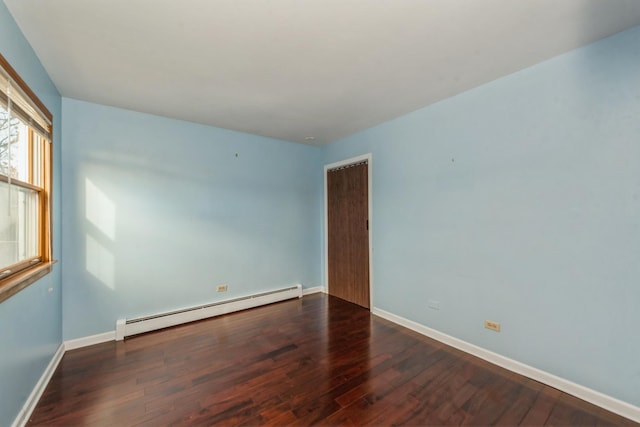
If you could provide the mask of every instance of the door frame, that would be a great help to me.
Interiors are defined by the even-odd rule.
[[[373,261],[373,245],[372,232],[373,228],[372,205],[372,154],[368,153],[363,155],[358,156],[335,162],[324,166],[324,242],[324,285],[327,295],[329,292],[329,283],[328,230],[328,199],[327,176],[327,172],[332,169],[366,161],[367,162],[368,182],[368,236],[369,268],[369,310],[373,312]]]

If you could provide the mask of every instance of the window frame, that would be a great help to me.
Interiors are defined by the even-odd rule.
[[[52,191],[53,177],[52,172],[53,166],[52,162],[53,124],[49,128],[50,139],[41,141],[42,149],[39,168],[42,181],[41,187],[12,178],[10,184],[38,192],[39,196],[38,215],[38,255],[9,266],[0,266],[0,274],[9,269],[10,273],[0,277],[0,303],[37,281],[52,271],[53,265],[56,261],[52,257]],[[53,117],[51,113],[9,63],[0,53],[0,66],[26,97],[28,102],[32,104],[49,122],[53,123]],[[33,174],[33,158],[34,130],[29,126],[29,158],[30,166],[29,175]],[[9,180],[0,174],[0,180],[5,182]]]

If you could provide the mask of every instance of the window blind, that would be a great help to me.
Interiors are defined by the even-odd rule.
[[[37,107],[27,100],[30,98],[24,94],[18,85],[13,82],[4,68],[0,66],[0,106],[8,109],[10,99],[11,109],[11,115],[17,117],[46,139],[52,141],[51,128],[51,122]]]

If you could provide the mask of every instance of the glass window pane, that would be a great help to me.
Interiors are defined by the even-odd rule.
[[[38,256],[38,192],[13,185],[0,181],[0,268],[4,268],[15,263]]]
[[[0,107],[0,174],[24,181],[29,183],[29,129],[25,124],[15,117],[10,117],[6,109]]]
[[[17,119],[10,119],[6,110],[0,106],[0,174],[7,176],[10,176],[10,145],[13,145],[17,140],[17,136],[12,133],[13,129],[12,123],[17,123]]]

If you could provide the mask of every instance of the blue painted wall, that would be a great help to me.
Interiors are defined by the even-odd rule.
[[[61,342],[61,274],[60,263],[54,267],[53,272],[21,292],[0,304],[0,425],[8,425],[13,421],[45,369]],[[60,165],[60,123],[61,99],[55,87],[6,8],[4,2],[0,2],[0,52],[11,64],[51,112],[54,116],[54,177],[53,202],[54,206],[53,227],[54,242],[53,247],[54,257],[60,258],[60,181],[59,177]]]
[[[631,403],[640,406],[640,308],[640,26],[337,142],[326,148],[326,163],[370,152],[373,156],[373,291],[375,306]],[[503,323],[501,334],[483,328],[485,318]],[[428,300],[440,301],[440,310],[428,309]]]
[[[113,330],[116,319],[232,297],[299,282],[308,287],[322,284],[322,164],[373,152],[373,231],[374,305],[633,404],[640,405],[640,341],[637,337],[640,265],[640,54],[640,28],[636,28],[360,133],[320,149],[67,99],[62,100],[2,2],[0,2],[0,50],[55,115],[54,255],[61,260],[50,275],[0,305],[0,423],[12,422],[63,338],[70,339]],[[483,328],[485,318],[503,323],[499,335]],[[216,284],[229,283],[229,293],[215,294]],[[428,300],[439,301],[441,310],[428,309]]]
[[[64,339],[71,339],[114,330],[116,319],[138,316],[245,295],[299,283],[306,287],[320,285],[322,201],[322,153],[319,148],[286,142],[63,98],[62,197],[64,209],[63,227]],[[228,293],[216,293],[216,285],[228,283]]]

